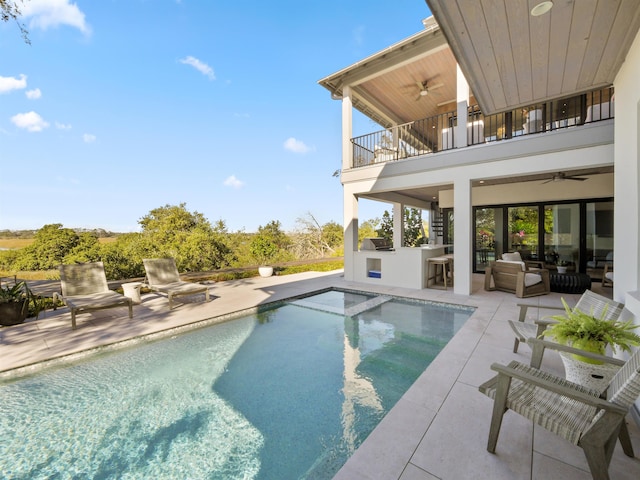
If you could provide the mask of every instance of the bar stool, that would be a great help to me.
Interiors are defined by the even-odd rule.
[[[427,258],[427,277],[426,288],[439,288],[447,290],[449,263],[449,259],[441,255],[440,257]],[[443,285],[438,285],[438,278],[442,276]],[[433,276],[432,273],[432,266],[433,268]],[[433,279],[433,284],[430,283]]]
[[[449,270],[449,275],[451,283],[452,287],[453,286],[454,278],[454,254],[446,254],[441,257],[443,257],[449,259],[449,266],[448,264]]]

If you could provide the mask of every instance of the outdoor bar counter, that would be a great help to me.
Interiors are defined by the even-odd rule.
[[[444,255],[446,247],[451,245],[426,245],[418,247],[405,247],[389,251],[367,250],[361,250],[355,253],[354,275],[355,281],[360,282],[381,285],[388,285],[406,288],[421,289],[426,287],[426,259]]]

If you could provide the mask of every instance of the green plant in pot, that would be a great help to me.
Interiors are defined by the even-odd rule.
[[[571,310],[563,298],[562,301],[565,310],[564,314],[550,317],[557,322],[547,327],[543,335],[553,336],[557,342],[590,352],[604,355],[607,346],[611,346],[611,350],[615,353],[617,348],[623,351],[630,351],[630,346],[640,346],[640,336],[632,331],[640,325],[633,324],[631,320],[624,322],[616,320],[605,320],[606,310],[602,313],[601,318],[596,318],[592,314],[583,312],[577,309]],[[586,363],[601,364],[602,362],[577,355],[572,355],[575,359]]]
[[[19,324],[24,322],[28,315],[29,311],[29,305],[32,295],[25,282],[19,282],[12,285],[0,286],[0,324],[6,326]]]

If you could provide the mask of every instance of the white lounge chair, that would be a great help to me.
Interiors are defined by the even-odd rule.
[[[205,302],[209,301],[209,286],[183,281],[181,280],[174,259],[172,258],[163,258],[159,259],[143,259],[146,275],[145,283],[147,287],[153,291],[164,293],[168,295],[169,305],[170,311],[173,306],[172,297],[192,295],[201,293],[205,293]]]
[[[53,296],[54,304],[58,299],[70,308],[72,328],[76,330],[76,314],[84,312],[128,305],[129,311],[129,319],[133,316],[131,299],[110,290],[107,283],[103,262],[85,263],[59,266],[62,295],[54,292]]]

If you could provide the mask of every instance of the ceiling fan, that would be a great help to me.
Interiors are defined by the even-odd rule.
[[[585,178],[577,176],[566,175],[566,174],[562,172],[559,172],[553,175],[551,178],[541,183],[543,184],[553,182],[557,182],[567,180],[584,181],[588,179],[589,178]]]
[[[428,81],[421,82],[417,81],[416,84],[418,86],[419,90],[419,94],[415,101],[417,101],[426,96],[432,91],[444,86],[444,84],[442,83],[432,85],[428,86]]]

